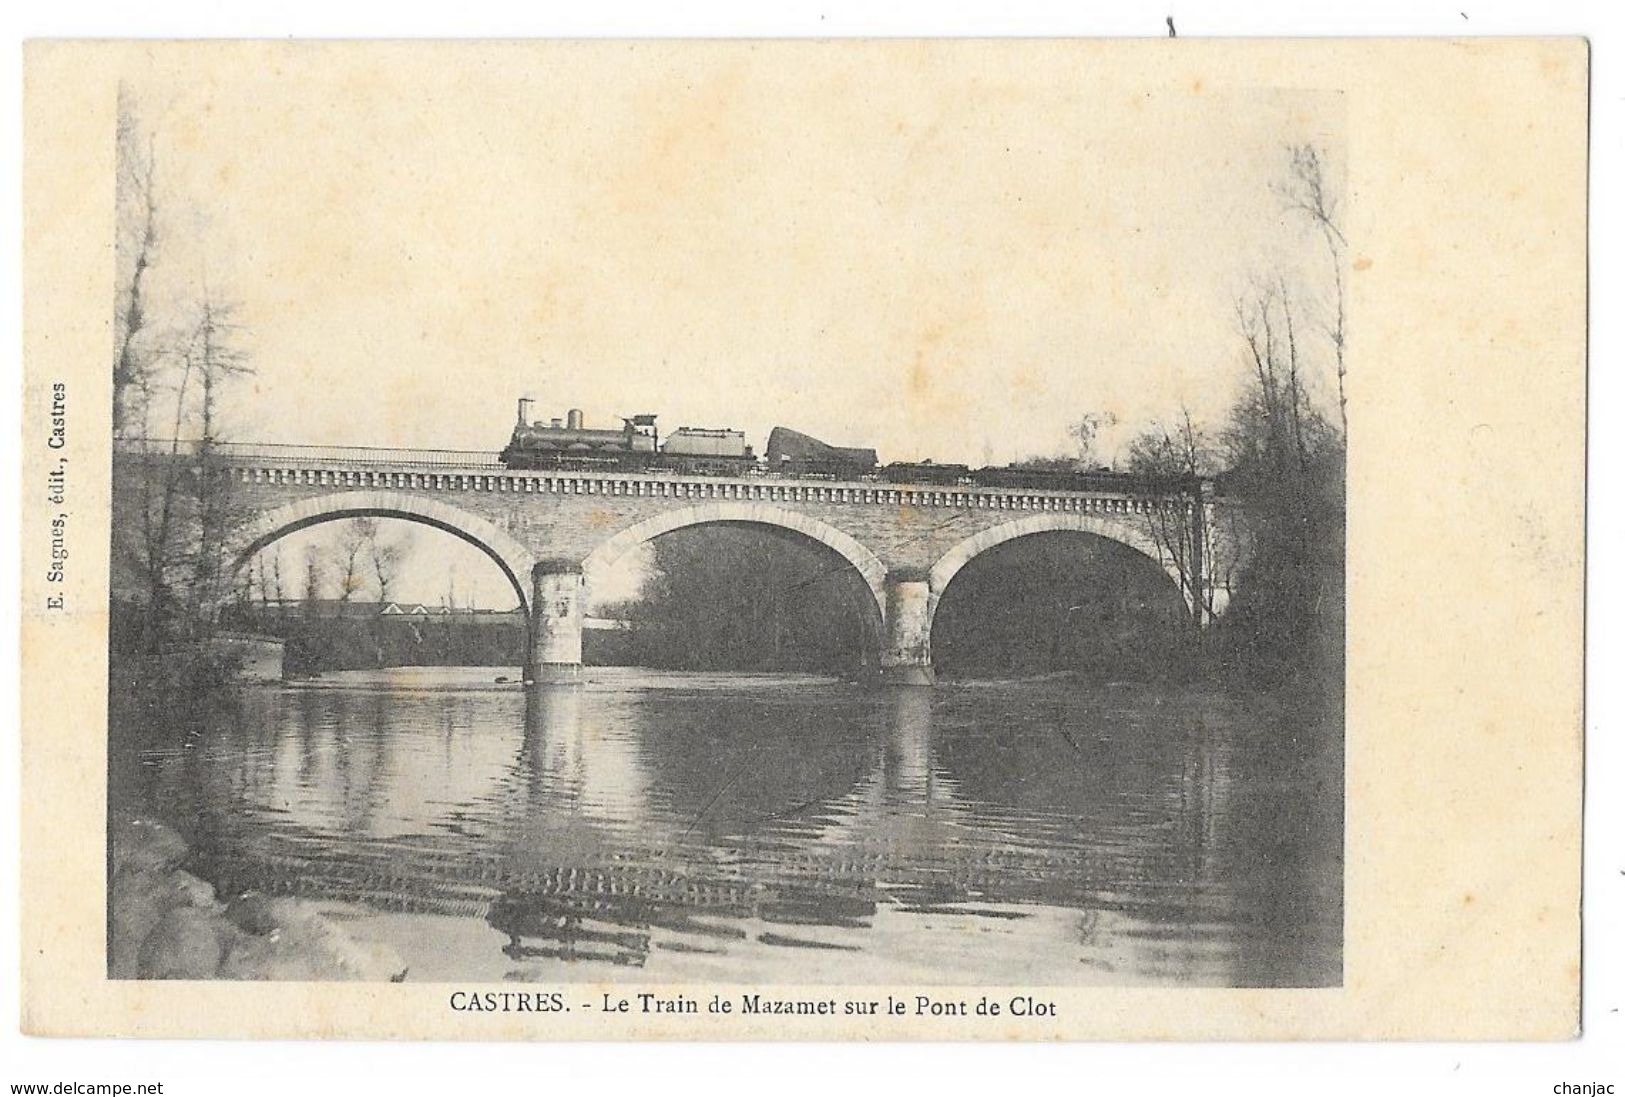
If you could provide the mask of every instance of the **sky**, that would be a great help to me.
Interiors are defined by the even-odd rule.
[[[1260,270],[1314,279],[1315,241],[1276,195],[1291,143],[1315,142],[1340,178],[1344,119],[1338,95],[1162,77],[1150,55],[1142,80],[1092,65],[1088,49],[1046,46],[970,52],[953,43],[603,43],[442,49],[431,56],[382,44],[343,66],[310,43],[199,68],[196,55],[161,50],[129,81],[157,158],[165,228],[159,288],[180,295],[202,275],[236,302],[256,374],[225,401],[227,431],[238,440],[497,450],[507,439],[519,395],[536,397],[539,417],[584,408],[589,425],[654,411],[664,432],[684,425],[740,428],[759,449],[777,423],[892,459],[995,463],[1068,449],[1067,425],[1087,413],[1114,415],[1105,456],[1141,426],[1188,406],[1200,421],[1217,422],[1244,374],[1231,303]],[[482,557],[442,556],[438,534],[418,532],[431,563],[408,568],[412,599],[439,602],[449,559],[480,598],[507,588]]]

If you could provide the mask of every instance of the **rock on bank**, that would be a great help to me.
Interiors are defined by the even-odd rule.
[[[112,859],[109,886],[109,976],[116,979],[228,979],[298,981],[399,981],[405,977],[406,965],[391,947],[355,940],[308,902],[289,898],[271,898],[252,893],[222,901],[213,886],[180,868],[190,851],[185,841],[170,827],[139,817],[118,820],[111,834]]]

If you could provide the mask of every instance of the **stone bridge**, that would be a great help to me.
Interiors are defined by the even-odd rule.
[[[937,604],[958,571],[982,552],[1015,538],[1051,531],[1071,531],[1108,539],[1140,552],[1169,574],[1199,626],[1222,610],[1227,592],[1208,575],[1200,536],[1183,568],[1155,533],[1159,513],[1178,507],[1189,520],[1185,528],[1216,530],[1212,491],[1187,494],[1031,490],[974,486],[804,480],[761,475],[727,477],[596,471],[509,471],[491,453],[238,444],[213,447],[209,465],[229,483],[231,509],[241,518],[226,547],[231,569],[240,569],[255,553],[283,536],[319,523],[365,516],[403,519],[443,530],[481,549],[507,577],[531,622],[527,681],[562,680],[579,674],[586,591],[596,577],[643,543],[676,529],[711,523],[744,523],[776,527],[818,542],[856,571],[872,596],[865,602],[883,677],[902,684],[932,681],[930,635]],[[114,452],[115,510],[124,477],[148,475],[152,463],[194,458],[165,444],[125,442]]]

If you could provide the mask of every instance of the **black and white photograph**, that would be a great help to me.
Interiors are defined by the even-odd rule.
[[[225,83],[134,76],[119,87],[115,148],[108,768],[108,975],[155,979],[1325,987],[1342,980],[1346,283],[1361,262],[1344,230],[1344,101],[1336,91],[1132,86],[1065,71],[1067,55],[1037,50],[1031,71],[987,70],[951,47],[844,51],[805,73],[745,46],[453,56],[440,71],[336,82],[304,51]]]

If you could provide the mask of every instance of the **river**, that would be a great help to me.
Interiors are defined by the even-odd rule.
[[[1199,687],[1098,686],[1055,680],[878,690],[807,676],[669,674],[631,669],[590,668],[582,686],[525,691],[490,668],[412,668],[331,674],[311,683],[248,690],[232,705],[196,715],[189,727],[138,728],[142,747],[112,758],[114,807],[167,821],[192,844],[190,869],[228,893],[250,890],[317,900],[354,935],[391,944],[417,980],[1094,985],[1327,986],[1342,982],[1342,797],[1340,736],[1264,699],[1242,701]]]

